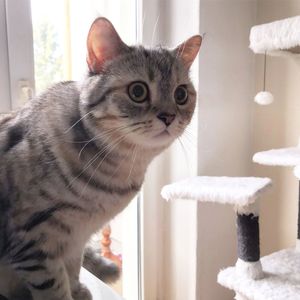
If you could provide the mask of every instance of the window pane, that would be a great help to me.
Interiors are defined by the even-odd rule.
[[[41,92],[54,83],[64,80],[82,80],[87,73],[86,54],[86,40],[89,28],[94,19],[100,16],[106,17],[112,22],[123,41],[130,45],[136,43],[136,0],[58,0],[31,0],[34,41],[35,76],[37,93]],[[137,203],[136,198],[125,212],[110,222],[111,233],[109,237],[105,237],[106,233],[100,230],[93,239],[97,245],[106,244],[105,238],[111,240],[111,250],[116,256],[121,258],[123,265],[122,279],[111,286],[126,299],[138,300],[138,236]]]
[[[33,24],[35,72],[36,90],[38,94],[50,85],[56,82],[66,79],[64,75],[64,43],[65,21],[65,16],[64,1],[58,0],[45,1],[35,0],[31,0],[32,10],[32,20]]]
[[[0,3],[0,67],[1,65],[0,72],[0,114],[6,112],[10,111],[10,98],[9,85],[10,87],[9,78],[9,71],[8,56],[7,37],[6,24],[5,1],[1,0]]]

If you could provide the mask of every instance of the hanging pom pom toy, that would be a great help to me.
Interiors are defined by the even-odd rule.
[[[262,105],[267,105],[271,104],[274,100],[274,96],[269,92],[265,90],[266,84],[266,64],[267,66],[266,57],[266,53],[265,51],[264,62],[264,78],[263,87],[263,91],[259,92],[254,98],[254,101],[259,104]]]
[[[269,92],[265,91],[262,91],[260,92],[255,96],[254,101],[259,104],[262,105],[267,105],[271,104],[274,100],[274,96]]]

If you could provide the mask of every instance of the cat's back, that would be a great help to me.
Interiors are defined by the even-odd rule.
[[[29,136],[33,138],[48,132],[49,126],[56,124],[57,127],[62,126],[68,114],[71,114],[78,107],[79,93],[75,82],[69,81],[67,82],[61,82],[52,86],[38,96],[29,101],[23,108],[17,111],[6,114],[0,114],[0,153],[2,158],[10,150],[25,138]]]
[[[4,159],[6,158],[6,154],[12,145],[17,143],[20,138],[21,133],[22,129],[17,125],[18,123],[18,113],[16,112],[11,112],[13,113],[1,114],[0,117],[0,163],[1,161],[0,170],[3,165],[3,163]]]
[[[14,118],[16,114],[14,113],[2,113],[4,114],[0,114],[0,131],[2,127],[8,122]]]
[[[49,144],[55,140],[55,136],[66,130],[70,123],[73,116],[78,110],[79,93],[75,82],[62,82],[52,86],[39,96],[32,99],[20,110],[7,114],[0,115],[0,183],[2,186],[7,177],[7,173],[9,169],[25,172],[26,167],[31,159],[31,163],[42,163],[41,158],[42,144]]]

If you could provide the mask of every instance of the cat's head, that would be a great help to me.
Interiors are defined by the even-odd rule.
[[[98,18],[93,22],[88,35],[87,46],[88,50],[87,61],[90,73],[83,86],[81,94],[81,103],[84,112],[88,112],[96,127],[101,132],[107,132],[107,136],[121,137],[128,142],[146,147],[166,147],[176,138],[181,135],[191,119],[196,105],[196,93],[189,77],[189,69],[199,50],[201,43],[201,36],[197,35],[192,37],[172,50],[160,48],[147,49],[141,46],[134,47],[128,46],[122,41],[111,23],[106,18]]]

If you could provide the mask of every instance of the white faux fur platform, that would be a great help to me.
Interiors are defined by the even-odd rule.
[[[292,147],[288,148],[274,149],[270,150],[256,153],[253,157],[253,161],[260,164],[264,165],[277,166],[291,166],[291,167],[295,166],[300,165],[300,147]]]
[[[271,179],[267,178],[247,177],[224,177],[202,176],[199,176],[191,178],[178,182],[164,186],[161,192],[162,197],[167,200],[185,199],[186,200],[195,200],[205,202],[215,202],[232,204],[238,206],[246,206],[255,202],[259,195],[261,193],[271,186]]]
[[[258,280],[252,280],[249,278],[241,276],[241,273],[237,274],[235,267],[231,267],[221,271],[218,276],[218,282],[222,285],[239,293],[248,299],[253,300],[300,300],[300,253],[293,249],[286,249],[261,258],[261,263],[265,274],[265,278]]]
[[[250,35],[250,48],[256,53],[263,53],[274,54],[281,50],[290,50],[290,54],[295,53],[300,53],[296,47],[300,45],[300,16],[295,16],[297,17],[293,17],[277,21],[270,23],[259,25],[252,27]]]

